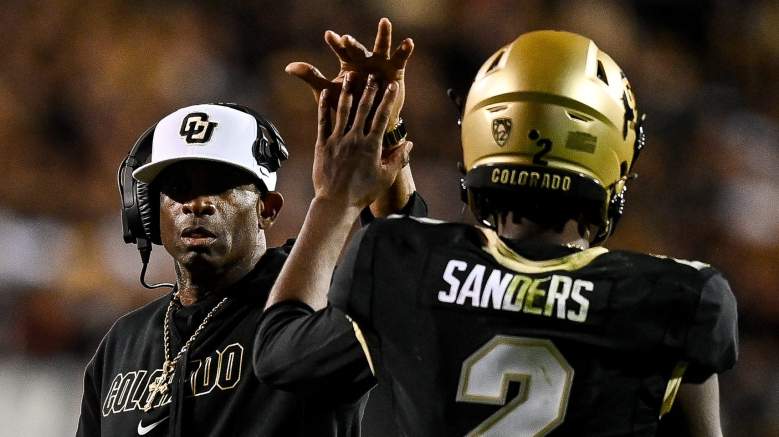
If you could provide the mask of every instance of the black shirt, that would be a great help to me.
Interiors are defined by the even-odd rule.
[[[319,363],[342,384],[336,387],[322,380],[317,384],[306,384],[304,378],[296,378],[293,392],[286,388],[273,388],[259,381],[254,364],[261,357],[254,349],[254,340],[268,295],[291,249],[291,239],[283,247],[268,249],[250,274],[227,291],[229,301],[209,322],[179,362],[170,392],[160,399],[148,413],[142,411],[149,393],[149,386],[160,373],[163,360],[163,321],[172,293],[120,318],[108,332],[86,369],[83,400],[77,436],[254,436],[359,437],[361,420],[367,398],[365,394],[375,383],[354,335],[340,336],[342,354],[326,363]],[[171,338],[171,353],[174,357],[211,310],[224,296],[211,296],[184,308],[174,302]],[[421,196],[414,192],[401,212],[418,216],[427,216],[427,205]],[[364,224],[373,221],[368,208],[361,215]]]
[[[316,314],[300,303],[282,302],[267,311],[262,321],[254,352],[265,358],[257,363],[258,370],[272,385],[280,381],[289,386],[302,375],[336,384],[334,368],[317,369],[317,363],[328,362],[328,356],[344,354],[339,337],[354,332],[353,320],[364,338],[380,387],[389,392],[389,409],[403,434],[411,436],[461,436],[473,431],[503,435],[534,435],[619,436],[654,435],[657,424],[671,378],[685,369],[683,382],[698,383],[733,366],[737,356],[736,301],[720,273],[704,264],[635,253],[594,248],[582,251],[553,245],[532,245],[501,241],[493,232],[464,225],[401,218],[376,222],[357,235],[337,271],[329,294],[330,307]],[[346,374],[342,386],[350,386]]]
[[[253,341],[267,296],[288,254],[290,246],[268,250],[250,275],[230,289],[228,302],[209,322],[177,366],[172,390],[148,414],[141,411],[149,392],[148,386],[160,372],[163,356],[163,320],[171,295],[159,299],[119,319],[104,338],[85,372],[85,387],[78,436],[280,436],[358,436],[360,416],[366,388],[354,380],[356,390],[333,393],[293,393],[272,388],[259,382],[253,371]],[[171,342],[171,352],[174,356],[221,297],[212,297],[175,311]]]

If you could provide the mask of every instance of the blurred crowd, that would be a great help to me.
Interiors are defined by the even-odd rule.
[[[378,17],[387,16],[394,22],[395,40],[412,36],[417,46],[407,71],[407,98],[403,115],[415,145],[412,162],[418,188],[428,200],[434,218],[471,221],[459,200],[457,163],[460,153],[456,110],[445,94],[448,87],[464,95],[480,63],[501,46],[525,31],[547,28],[569,30],[591,37],[622,66],[636,91],[639,108],[647,113],[648,145],[636,167],[640,176],[630,187],[625,217],[606,247],[636,250],[710,262],[726,274],[740,303],[741,357],[735,369],[721,376],[723,419],[727,436],[779,436],[779,329],[779,104],[779,3],[770,0],[632,1],[457,0],[359,1],[213,1],[5,0],[0,17],[3,40],[0,67],[0,388],[0,435],[73,435],[77,419],[83,367],[112,322],[120,315],[160,295],[141,288],[137,279],[141,267],[136,249],[122,242],[115,171],[137,137],[158,119],[182,105],[229,100],[251,106],[275,121],[288,144],[291,157],[281,170],[278,188],[287,199],[279,221],[267,234],[272,245],[296,236],[311,196],[310,173],[317,112],[309,89],[284,73],[285,64],[299,60],[311,62],[332,77],[339,67],[321,38],[326,28],[371,43]],[[173,279],[173,268],[161,247],[154,249],[149,277],[159,282]]]

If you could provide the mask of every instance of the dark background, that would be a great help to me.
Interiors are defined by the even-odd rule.
[[[280,220],[267,236],[274,245],[297,233],[311,196],[310,173],[316,109],[308,89],[282,71],[287,62],[306,59],[332,76],[338,67],[321,37],[327,28],[371,43],[379,17],[392,18],[396,37],[413,36],[417,48],[407,70],[407,100],[403,114],[415,145],[412,163],[418,187],[430,201],[432,217],[467,221],[459,197],[456,164],[461,154],[454,110],[444,92],[450,86],[465,92],[481,61],[522,32],[547,28],[570,30],[591,37],[622,66],[636,91],[639,108],[648,114],[648,146],[636,167],[641,177],[631,185],[625,217],[607,247],[632,249],[713,263],[727,275],[740,303],[741,357],[735,369],[721,376],[723,418],[727,436],[779,436],[779,368],[775,362],[778,348],[779,282],[779,105],[779,3],[772,1],[481,1],[476,0],[221,2],[82,0],[4,1],[0,10],[2,61],[0,65],[0,419],[2,435],[71,436],[77,420],[82,368],[115,318],[158,295],[138,286],[139,261],[135,249],[122,244],[115,171],[137,136],[161,117],[184,105],[213,101],[233,101],[252,106],[276,122],[290,147],[291,158],[281,171],[278,188],[287,198]],[[152,280],[172,280],[172,266],[160,247],[153,252]]]

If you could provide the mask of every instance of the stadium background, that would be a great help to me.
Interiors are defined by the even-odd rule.
[[[297,233],[311,195],[310,172],[316,112],[308,88],[282,72],[287,62],[306,59],[331,76],[338,70],[321,37],[327,28],[370,42],[379,17],[392,18],[396,37],[413,36],[417,47],[408,70],[408,90],[404,116],[415,144],[412,163],[419,190],[428,198],[434,218],[465,220],[458,194],[456,163],[460,154],[454,110],[444,93],[449,86],[465,92],[481,60],[520,33],[541,28],[565,29],[589,36],[620,63],[637,91],[639,107],[648,113],[648,146],[636,169],[642,175],[631,187],[624,221],[607,246],[705,260],[719,267],[729,278],[740,304],[741,356],[737,368],[721,377],[723,416],[727,436],[779,436],[779,369],[776,361],[779,339],[779,219],[779,104],[779,3],[772,1],[507,1],[447,0],[307,2],[213,1],[203,3],[101,0],[5,0],[0,16],[3,39],[0,67],[0,424],[0,436],[72,436],[77,420],[82,370],[103,334],[118,316],[159,295],[138,286],[138,252],[122,243],[115,175],[118,164],[142,130],[177,107],[208,101],[234,101],[254,107],[275,121],[286,139],[292,156],[281,172],[279,187],[287,202],[277,225],[267,234],[274,245]],[[153,252],[152,280],[172,280],[172,268],[160,247]]]

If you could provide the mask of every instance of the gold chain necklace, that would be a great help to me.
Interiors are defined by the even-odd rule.
[[[146,413],[151,409],[157,395],[165,396],[167,394],[169,385],[172,381],[175,371],[176,366],[182,355],[189,349],[191,345],[214,315],[222,308],[229,298],[226,296],[216,305],[212,308],[175,357],[171,359],[169,334],[170,330],[170,318],[174,304],[178,297],[179,292],[176,290],[166,310],[163,329],[164,339],[164,356],[165,360],[162,367],[162,374],[153,381],[148,387],[149,393],[143,409]]]

